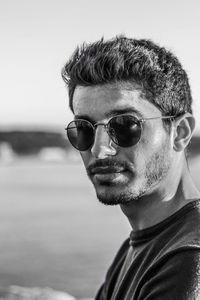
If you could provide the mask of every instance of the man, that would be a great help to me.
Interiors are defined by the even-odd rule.
[[[191,106],[192,99],[187,76],[180,63],[172,53],[148,40],[136,40],[120,36],[108,41],[101,40],[92,44],[84,45],[76,50],[63,69],[62,76],[69,89],[70,107],[74,114],[74,119],[67,127],[68,138],[74,147],[79,150],[89,177],[95,188],[98,199],[106,205],[120,205],[122,211],[127,217],[132,227],[131,237],[123,243],[107,273],[106,279],[96,296],[96,300],[137,300],[183,300],[200,299],[200,234],[199,230],[200,218],[200,196],[189,173],[186,156],[186,150],[194,130],[195,124]]]

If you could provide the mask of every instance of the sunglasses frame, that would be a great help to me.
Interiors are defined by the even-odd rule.
[[[68,134],[68,130],[73,129],[73,127],[71,128],[69,128],[70,124],[77,121],[83,121],[89,123],[93,129],[94,133],[94,137],[95,135],[95,131],[98,125],[99,126],[104,126],[105,129],[111,140],[118,146],[123,148],[127,148],[126,147],[126,146],[120,146],[113,138],[109,131],[109,123],[115,118],[122,116],[129,116],[134,119],[135,119],[135,123],[140,126],[140,129],[142,129],[142,124],[147,121],[149,120],[164,119],[174,119],[177,117],[175,116],[167,116],[157,117],[143,118],[139,118],[130,114],[121,114],[114,116],[106,123],[98,122],[94,124],[93,124],[89,121],[85,119],[76,119],[70,122],[65,129],[67,131],[67,135],[70,142],[73,147],[79,151],[84,152],[84,151],[88,151],[92,146],[93,144],[85,150],[80,150],[72,144]],[[140,134],[140,137],[136,144],[131,145],[133,146],[136,145],[140,140],[141,136]],[[128,146],[127,147],[131,147],[132,146]]]

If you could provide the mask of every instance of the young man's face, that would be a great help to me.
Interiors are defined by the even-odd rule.
[[[126,148],[116,145],[111,139],[107,133],[105,127],[101,125],[97,126],[94,144],[89,150],[80,152],[89,177],[95,188],[98,199],[103,203],[112,205],[115,204],[124,204],[150,194],[161,186],[166,180],[172,164],[172,145],[169,134],[165,130],[161,119],[145,121],[142,125],[142,131],[140,140],[137,144]],[[154,105],[143,98],[139,89],[128,90],[113,84],[114,85],[107,85],[84,87],[78,86],[75,90],[73,101],[73,105],[75,117],[90,120],[93,124],[99,122],[107,124],[113,115],[126,113],[140,118],[161,117],[161,113]]]

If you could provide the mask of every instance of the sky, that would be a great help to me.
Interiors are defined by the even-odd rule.
[[[196,128],[195,133],[200,135],[200,87],[199,80],[200,60],[199,56],[200,50],[200,2],[196,0],[125,0],[121,1],[113,0],[19,0],[0,0],[0,80],[1,84],[0,93],[0,128],[19,128],[24,126],[42,128],[46,127],[57,128],[64,128],[73,117],[68,107],[68,97],[66,88],[60,74],[62,68],[76,47],[85,41],[90,43],[103,37],[108,38],[121,34],[134,38],[148,38],[172,51],[180,60],[189,77],[193,99],[193,108],[196,119]]]

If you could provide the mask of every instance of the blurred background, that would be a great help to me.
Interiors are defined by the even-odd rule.
[[[118,34],[124,34],[129,37],[148,38],[168,48],[178,56],[189,76],[194,101],[193,108],[196,119],[196,131],[190,147],[190,168],[196,184],[200,188],[199,172],[200,168],[200,105],[199,96],[200,92],[199,77],[200,61],[199,57],[200,49],[199,19],[200,3],[196,0],[172,0],[164,1],[156,0],[92,1],[70,0],[0,0],[0,83],[0,231],[0,287],[7,287],[11,285],[48,287],[67,292],[78,298],[93,297],[104,278],[107,268],[120,245],[129,234],[130,228],[127,221],[120,211],[118,207],[105,207],[98,203],[92,186],[88,180],[78,154],[73,151],[66,140],[64,128],[73,117],[68,107],[67,91],[60,75],[61,69],[77,45],[85,41],[91,42],[103,37],[110,38]]]

